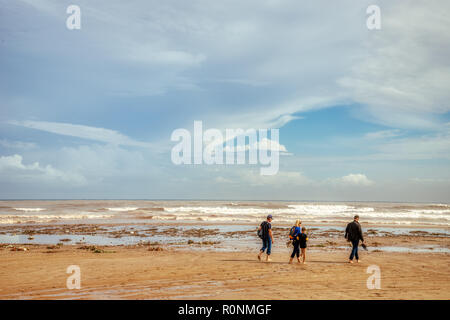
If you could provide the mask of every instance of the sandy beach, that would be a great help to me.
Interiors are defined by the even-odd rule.
[[[229,202],[107,201],[3,201],[0,229],[0,299],[268,299],[450,299],[450,262],[449,205],[433,204],[327,203]],[[288,264],[291,249],[286,246],[291,222],[297,217],[301,217],[309,235],[306,264]],[[350,245],[344,238],[345,227],[354,213],[363,216],[361,223],[368,251],[360,250],[361,263],[348,264]],[[256,234],[256,229],[268,211],[274,215],[273,228],[275,242],[273,248],[272,263],[260,262],[256,258],[262,243]],[[68,289],[67,284],[69,266],[79,266],[81,285],[80,289]],[[366,282],[372,274],[367,272],[369,266],[378,266],[380,271],[381,289],[369,289]]]
[[[347,264],[347,250],[336,251],[310,250],[306,264],[287,264],[287,253],[275,252],[272,256],[273,262],[257,262],[256,252],[221,252],[190,250],[180,250],[151,246],[130,246],[96,247],[97,251],[72,245],[57,248],[44,245],[26,245],[27,251],[13,251],[5,245],[0,249],[0,299],[270,299],[450,299],[450,255],[438,253],[416,253],[363,252],[361,256],[362,262],[358,264]],[[69,265],[79,265],[81,272],[81,288],[69,290],[65,285],[69,275],[65,272]],[[368,289],[366,283],[369,276],[366,272],[368,265],[379,265],[381,272],[381,289]]]

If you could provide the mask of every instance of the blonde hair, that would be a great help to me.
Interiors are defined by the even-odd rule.
[[[295,223],[295,226],[298,227],[301,225],[301,220],[299,219],[297,219]]]

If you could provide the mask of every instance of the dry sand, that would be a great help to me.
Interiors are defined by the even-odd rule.
[[[450,255],[443,253],[400,253],[378,252],[361,253],[362,263],[349,265],[346,261],[348,254],[347,250],[332,250],[328,251],[313,249],[309,251],[306,265],[287,264],[288,257],[286,253],[274,252],[271,263],[257,262],[257,252],[224,252],[166,249],[162,251],[149,251],[148,247],[107,247],[108,252],[97,253],[74,246],[63,246],[59,249],[49,249],[44,245],[28,245],[29,251],[12,251],[5,247],[0,248],[0,299],[270,299],[450,299]],[[81,269],[81,289],[67,290],[66,283],[68,276],[66,270],[69,265],[78,265]],[[366,283],[369,276],[366,272],[368,265],[378,265],[381,270],[381,289],[368,290]]]

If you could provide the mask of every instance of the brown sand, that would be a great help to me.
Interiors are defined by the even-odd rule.
[[[49,249],[43,245],[31,245],[28,251],[12,251],[6,248],[0,248],[0,299],[270,299],[450,299],[450,255],[441,253],[397,253],[379,252],[361,253],[362,263],[349,265],[346,261],[348,254],[346,250],[323,251],[310,249],[306,265],[287,264],[288,256],[284,253],[274,253],[270,263],[258,262],[256,252],[227,252],[177,251],[169,248],[163,251],[149,251],[147,247],[109,247],[104,249],[115,252],[100,253],[79,249],[75,246],[64,246],[59,249]],[[81,289],[67,290],[66,283],[68,276],[66,270],[69,265],[78,265],[81,269]],[[378,265],[381,270],[381,289],[368,290],[366,283],[369,276],[366,272],[368,265]]]

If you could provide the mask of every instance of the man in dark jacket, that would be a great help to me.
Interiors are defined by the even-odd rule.
[[[352,243],[352,250],[349,259],[349,263],[353,263],[353,258],[356,257],[356,261],[360,263],[358,252],[359,239],[363,244],[364,242],[362,231],[359,222],[359,217],[360,216],[356,215],[354,217],[354,221],[348,224],[346,228],[345,234],[345,238]]]
[[[263,221],[260,226],[258,230],[262,230],[262,241],[263,245],[258,256],[258,260],[262,261],[261,260],[261,257],[265,250],[267,249],[266,255],[267,254],[266,260],[267,262],[272,261],[270,258],[271,250],[273,242],[273,235],[271,225],[271,223],[273,219],[272,215],[269,214],[267,217],[267,221]]]

